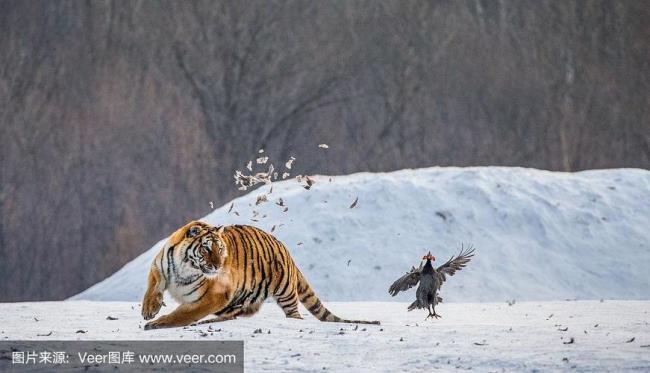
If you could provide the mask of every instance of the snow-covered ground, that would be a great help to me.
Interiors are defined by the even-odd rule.
[[[472,370],[481,372],[522,371],[648,371],[650,367],[650,301],[606,301],[517,302],[511,306],[506,303],[453,303],[439,305],[438,310],[443,317],[435,321],[423,321],[426,312],[406,312],[407,303],[387,302],[366,302],[326,303],[327,307],[341,316],[382,320],[382,325],[356,325],[318,322],[302,308],[303,320],[287,319],[275,304],[265,304],[260,313],[251,318],[183,328],[144,331],[138,303],[77,301],[0,304],[0,339],[101,340],[245,340],[245,371],[250,372],[312,371],[371,372],[412,372]],[[175,305],[171,304],[161,311],[166,314]],[[118,320],[106,320],[109,315]],[[253,333],[260,327],[263,333]]]
[[[520,168],[479,167],[475,168],[432,168],[384,173],[363,173],[337,177],[315,176],[316,184],[307,191],[294,180],[273,183],[273,192],[268,194],[270,187],[264,186],[235,200],[232,212],[228,203],[202,219],[211,224],[252,224],[269,231],[275,226],[274,234],[286,244],[301,269],[322,299],[340,301],[410,301],[414,294],[406,292],[393,299],[386,293],[390,284],[419,260],[429,249],[441,262],[459,251],[461,243],[474,244],[478,253],[468,267],[445,283],[442,292],[446,302],[522,300],[607,299],[650,299],[650,170],[625,169],[562,173]],[[139,301],[144,293],[147,272],[153,257],[160,249],[162,241],[108,278],[73,299]],[[256,197],[267,193],[269,201],[255,206]],[[288,209],[274,204],[281,197]],[[359,202],[355,208],[348,208],[357,197]]]

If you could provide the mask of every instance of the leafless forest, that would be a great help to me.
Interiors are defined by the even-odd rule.
[[[296,172],[342,174],[358,171],[384,171],[410,167],[494,165],[519,166],[568,171],[597,168],[650,167],[650,1],[513,1],[224,1],[1,1],[0,11],[0,301],[66,298],[107,276],[188,219],[208,214],[211,200],[217,207],[241,193],[233,184],[233,173],[263,148],[276,160],[296,156]],[[318,143],[330,144],[326,157],[317,148]]]

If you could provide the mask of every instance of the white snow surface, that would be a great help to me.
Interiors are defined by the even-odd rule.
[[[546,372],[563,371],[596,372],[648,371],[650,367],[650,301],[605,301],[516,302],[512,307],[505,303],[443,303],[436,308],[443,318],[433,321],[423,321],[426,311],[406,312],[407,303],[391,302],[367,302],[325,303],[327,307],[340,316],[382,320],[382,325],[359,325],[319,322],[300,307],[304,320],[287,319],[277,305],[267,304],[253,317],[211,324],[149,331],[144,331],[138,303],[132,302],[109,302],[77,301],[0,304],[0,338],[11,340],[243,340],[245,347],[245,372],[285,372],[289,371],[322,372],[421,372],[470,370],[480,372]],[[170,303],[160,313],[168,313],[177,305]],[[109,315],[118,320],[106,320]],[[253,333],[260,327],[262,333]]]
[[[476,255],[466,268],[447,280],[441,291],[445,302],[490,302],[507,300],[620,299],[650,299],[650,171],[637,169],[600,170],[566,173],[506,167],[444,168],[436,167],[387,173],[361,173],[344,176],[315,176],[316,185],[306,191],[295,179],[277,182],[259,188],[234,200],[233,212],[228,213],[230,202],[201,219],[210,224],[250,224],[269,231],[275,226],[273,234],[286,244],[297,264],[322,300],[331,301],[412,301],[413,291],[391,298],[387,292],[389,285],[411,267],[420,263],[420,258],[430,250],[440,264],[459,251],[462,244],[475,246]],[[109,277],[74,297],[79,300],[139,301],[144,293],[150,263],[163,244],[164,239]],[[412,358],[423,363],[435,358],[423,353]],[[267,193],[269,201],[255,206],[256,197]],[[273,202],[283,198],[287,211]],[[359,202],[355,208],[348,208],[357,197]]]

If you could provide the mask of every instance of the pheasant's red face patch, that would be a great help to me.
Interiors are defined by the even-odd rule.
[[[430,252],[427,255],[423,256],[423,260],[427,260],[428,259],[434,261],[436,260],[434,256],[432,256]]]

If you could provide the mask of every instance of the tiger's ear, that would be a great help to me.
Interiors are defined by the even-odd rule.
[[[200,226],[201,223],[197,221],[193,221],[180,228],[172,234],[170,236],[168,240],[168,245],[173,246],[179,243],[184,239],[189,236],[189,232],[193,226]]]
[[[197,236],[200,232],[202,227],[199,225],[193,225],[187,230],[186,235],[187,238],[192,238]]]
[[[221,225],[216,231],[216,235],[217,237],[216,241],[219,248],[219,254],[223,257],[227,256],[228,254],[227,248],[222,235],[223,234],[225,229],[225,225]]]

